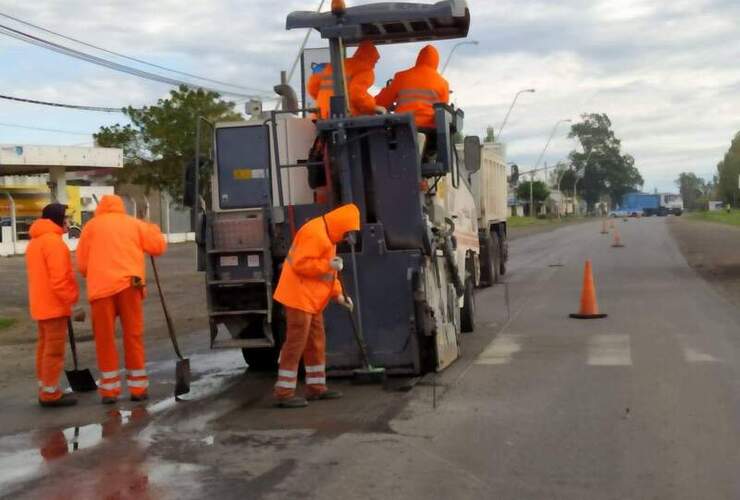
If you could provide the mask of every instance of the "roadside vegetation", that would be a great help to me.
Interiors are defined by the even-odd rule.
[[[740,210],[733,210],[729,212],[725,210],[721,210],[719,211],[700,211],[687,214],[691,219],[740,226]]]
[[[0,316],[0,332],[4,329],[8,328],[14,324],[15,323],[15,319]]]
[[[560,219],[551,217],[545,218],[536,218],[525,216],[512,216],[507,219],[507,224],[508,228],[513,229],[534,226],[544,226],[562,224],[584,220],[584,218],[579,216],[572,216],[564,217]]]

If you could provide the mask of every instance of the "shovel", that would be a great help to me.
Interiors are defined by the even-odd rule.
[[[74,370],[65,370],[68,381],[71,387],[74,392],[89,392],[97,390],[97,385],[89,369],[79,370],[78,365],[76,346],[72,322],[70,317],[67,324],[68,334],[73,360]]]
[[[166,321],[168,332],[178,359],[176,363],[176,371],[175,396],[177,401],[179,396],[190,392],[190,384],[191,378],[190,363],[189,359],[183,357],[180,351],[174,328],[162,290],[155,258],[150,256],[153,271],[163,310]]]

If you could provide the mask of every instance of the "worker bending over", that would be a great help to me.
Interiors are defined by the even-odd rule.
[[[277,406],[285,408],[307,407],[307,400],[336,399],[342,396],[340,392],[327,390],[325,370],[325,337],[323,312],[330,299],[351,310],[353,306],[351,299],[345,297],[337,275],[343,268],[342,258],[336,256],[336,245],[344,239],[347,232],[360,230],[359,209],[353,204],[347,204],[308,222],[297,232],[283,267],[274,299],[284,305],[287,325],[286,338],[280,353],[278,378],[274,392]],[[304,361],[306,377],[306,398],[296,397],[295,393],[297,382],[299,363],[302,357]]]
[[[142,303],[145,293],[145,253],[155,256],[163,254],[166,249],[166,242],[160,230],[156,225],[144,222],[126,214],[122,199],[114,195],[102,196],[94,217],[84,226],[77,250],[77,262],[80,273],[87,278],[87,291],[90,304],[98,364],[101,374],[99,392],[104,404],[115,403],[121,392],[118,358],[115,341],[115,320],[118,315],[122,326],[128,387],[132,401],[140,401],[148,398],[148,379],[145,367],[145,356],[143,340],[143,318]]]
[[[352,57],[345,59],[345,77],[347,92],[347,102],[351,116],[370,115],[386,111],[377,107],[375,100],[368,91],[375,81],[374,69],[379,59],[379,53],[372,42],[362,42]],[[334,93],[333,67],[328,63],[322,71],[312,74],[308,83],[308,93],[315,100],[320,111],[320,119],[327,119],[330,115],[330,100]]]
[[[427,152],[436,150],[436,130],[434,104],[440,103],[449,104],[449,84],[437,71],[439,63],[439,54],[436,48],[431,45],[426,45],[419,53],[415,66],[402,72],[396,73],[392,80],[375,98],[377,105],[389,108],[395,105],[395,113],[402,113],[409,112],[413,114],[418,131],[425,134],[427,138],[426,147]]]
[[[63,234],[67,229],[65,214],[66,205],[54,203],[44,207],[41,218],[36,220],[31,226],[30,231],[31,240],[27,248],[26,257],[30,311],[32,318],[38,322],[38,337],[36,357],[36,368],[39,387],[38,398],[41,407],[53,407],[70,406],[76,404],[77,400],[63,393],[60,388],[59,381],[64,365],[64,355],[68,324],[72,313],[72,306],[78,301],[79,289],[73,271],[69,249],[62,239]]]

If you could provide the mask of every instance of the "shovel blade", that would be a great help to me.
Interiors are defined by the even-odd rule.
[[[191,372],[189,359],[183,359],[176,362],[176,372],[175,395],[177,397],[190,392]]]
[[[73,370],[65,371],[70,386],[74,392],[89,392],[97,390],[97,385],[89,369],[84,369],[82,370]]]

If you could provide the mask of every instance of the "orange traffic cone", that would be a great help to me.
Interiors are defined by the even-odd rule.
[[[615,227],[614,233],[613,242],[611,246],[614,247],[624,247],[624,244],[622,244],[619,232]]]
[[[597,319],[607,317],[607,314],[599,313],[592,271],[591,261],[587,259],[585,266],[582,292],[580,302],[580,311],[576,314],[570,314],[570,318],[583,319]]]
[[[607,220],[605,219],[603,219],[601,234],[608,234],[607,225]]]

